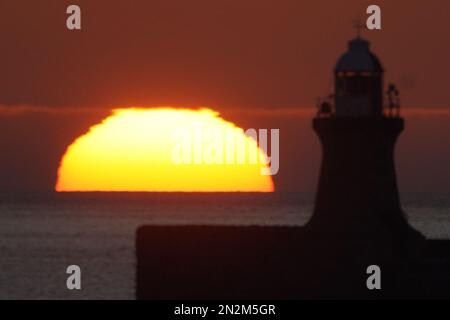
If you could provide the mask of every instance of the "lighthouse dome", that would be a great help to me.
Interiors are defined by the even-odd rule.
[[[338,60],[335,70],[335,113],[337,117],[353,117],[382,116],[383,112],[383,68],[380,61],[370,50],[369,42],[359,37],[349,41],[348,51]]]
[[[336,73],[345,72],[368,72],[379,73],[383,72],[383,68],[380,61],[370,50],[370,46],[369,42],[359,37],[349,41],[348,50],[346,53],[341,56],[336,65],[335,71]]]

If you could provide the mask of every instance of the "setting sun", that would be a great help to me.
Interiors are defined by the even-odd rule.
[[[248,161],[254,159],[266,159],[265,153],[259,149],[257,142],[234,124],[222,119],[217,112],[207,109],[196,110],[168,108],[146,109],[115,109],[112,115],[90,129],[88,133],[80,137],[68,147],[59,167],[56,191],[137,191],[160,192],[268,192],[275,191],[271,176],[261,174],[261,170],[268,169],[265,161]]]

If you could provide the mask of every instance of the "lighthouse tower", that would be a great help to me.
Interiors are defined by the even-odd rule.
[[[381,62],[370,50],[370,43],[359,36],[349,42],[347,51],[339,59],[334,70],[335,92],[320,104],[318,115],[313,121],[313,126],[321,141],[323,155],[314,213],[308,225],[309,229],[321,234],[326,233],[329,240],[332,235],[338,235],[333,241],[347,241],[347,245],[353,247],[360,244],[363,250],[379,249],[385,253],[396,256],[407,251],[410,241],[419,240],[423,237],[409,225],[400,204],[394,161],[394,149],[397,139],[404,128],[404,121],[399,114],[399,93],[394,85],[388,85],[384,94],[384,72]]]

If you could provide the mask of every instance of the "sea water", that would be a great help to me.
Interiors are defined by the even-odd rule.
[[[212,194],[197,196],[162,196],[128,195],[114,196],[82,195],[58,197],[52,196],[0,197],[0,299],[134,299],[135,287],[135,232],[138,226],[145,224],[160,225],[210,224],[221,225],[304,225],[310,217],[313,209],[313,195],[300,195],[281,199],[260,195],[224,195]],[[450,238],[450,194],[406,194],[402,196],[403,207],[412,225],[430,238]],[[82,271],[82,290],[68,290],[66,286],[66,268],[70,265],[79,265]]]

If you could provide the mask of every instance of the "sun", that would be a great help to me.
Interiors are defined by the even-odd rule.
[[[261,174],[267,167],[267,157],[258,146],[257,142],[234,124],[221,118],[217,112],[207,109],[154,108],[150,109],[138,108],[114,109],[112,115],[93,127],[84,135],[75,140],[67,149],[60,163],[57,182],[55,188],[57,192],[94,191],[167,192],[274,192],[274,186],[271,176]]]

